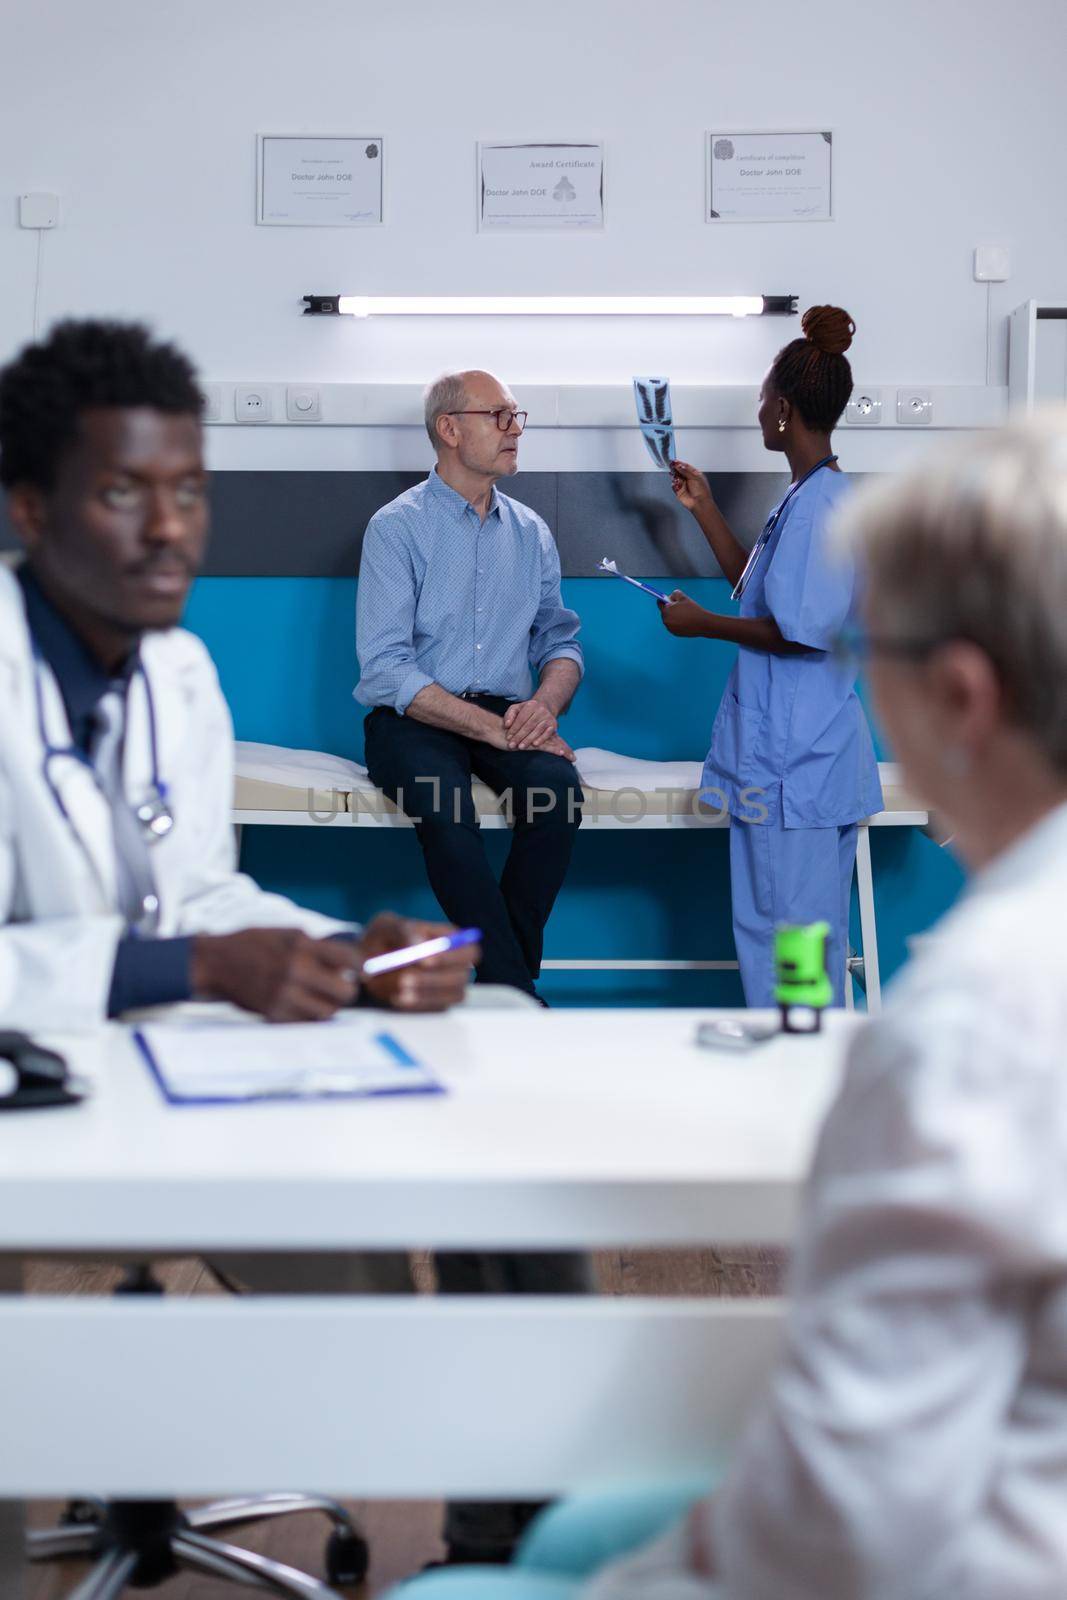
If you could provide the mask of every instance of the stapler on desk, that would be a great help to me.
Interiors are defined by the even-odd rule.
[[[33,1109],[79,1103],[90,1092],[88,1083],[70,1073],[65,1059],[56,1052],[40,1045],[21,1032],[0,1030],[0,1111]]]

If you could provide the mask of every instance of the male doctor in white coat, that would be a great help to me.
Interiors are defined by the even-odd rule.
[[[205,549],[208,521],[198,387],[185,357],[136,327],[92,322],[61,324],[46,344],[28,347],[0,377],[0,479],[27,558],[14,572],[0,568],[0,1014],[6,1026],[60,1030],[90,1026],[134,1007],[200,997],[227,1000],[275,1021],[327,1018],[358,995],[407,1009],[441,1009],[462,998],[471,953],[461,950],[377,980],[360,980],[363,958],[423,936],[426,927],[387,914],[360,931],[262,891],[235,867],[231,822],[233,774],[232,728],[213,665],[201,641],[176,627]]]

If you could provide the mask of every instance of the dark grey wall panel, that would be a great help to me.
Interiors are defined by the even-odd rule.
[[[204,573],[213,576],[352,576],[357,569],[363,532],[372,513],[419,481],[421,474],[400,472],[231,471],[214,473],[211,482],[212,533]]]
[[[211,481],[212,537],[204,573],[215,576],[351,576],[357,571],[363,534],[372,514],[424,477],[422,473],[229,471],[215,473]],[[718,575],[718,568],[693,518],[675,502],[667,473],[519,473],[501,487],[542,516],[556,535],[565,576],[592,576],[601,557],[607,554],[633,575],[683,578]],[[710,482],[718,505],[741,541],[749,546],[786,485],[784,473],[712,473]],[[0,509],[0,550],[16,544]]]
[[[363,535],[373,513],[425,478],[425,473],[387,472],[230,472],[212,475],[212,538],[205,570],[206,575],[351,576],[357,571]],[[533,508],[552,525],[556,516],[556,474],[517,474],[508,482],[507,491]]]
[[[555,530],[565,575],[591,575],[603,555],[616,560],[622,569],[634,575],[683,577],[718,576],[720,570],[691,514],[679,505],[671,489],[668,473],[559,473],[559,508]],[[720,509],[743,543],[752,544],[770,510],[782,493],[785,481],[777,474],[712,474],[711,486]]]

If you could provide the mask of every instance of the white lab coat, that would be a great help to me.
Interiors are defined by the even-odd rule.
[[[858,1035],[817,1149],[794,1259],[786,1352],[767,1397],[706,1513],[720,1575],[713,1583],[688,1575],[683,1531],[676,1527],[639,1555],[605,1570],[581,1591],[584,1600],[989,1600],[1062,1600],[1067,1593],[1067,949],[1062,932],[1067,892],[1067,806],[1062,806],[982,872],[894,986],[884,1014]]]
[[[125,928],[117,907],[116,865],[109,807],[85,764],[69,757],[52,761],[50,771],[75,825],[66,822],[43,777],[44,751],[35,691],[35,666],[20,587],[11,571],[0,565],[0,1025],[61,1032],[96,1025],[104,1018],[117,944]],[[229,932],[256,926],[297,926],[318,938],[350,926],[300,908],[284,898],[264,892],[236,869],[232,826],[233,728],[212,661],[200,640],[176,628],[144,637],[141,653],[155,708],[159,772],[168,786],[176,826],[151,851],[160,903],[159,936]],[[128,797],[137,804],[150,788],[152,769],[145,677],[136,673],[130,683],[123,772]],[[53,747],[70,746],[71,735],[59,689],[51,670],[38,666],[47,731]]]

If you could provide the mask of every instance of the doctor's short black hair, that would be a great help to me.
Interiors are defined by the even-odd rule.
[[[174,346],[154,339],[149,329],[140,324],[98,320],[67,320],[56,325],[46,340],[26,346],[0,374],[0,484],[7,488],[26,483],[47,492],[54,487],[60,460],[76,441],[79,415],[88,409],[145,407],[170,414],[201,417],[204,403],[192,362]]]

